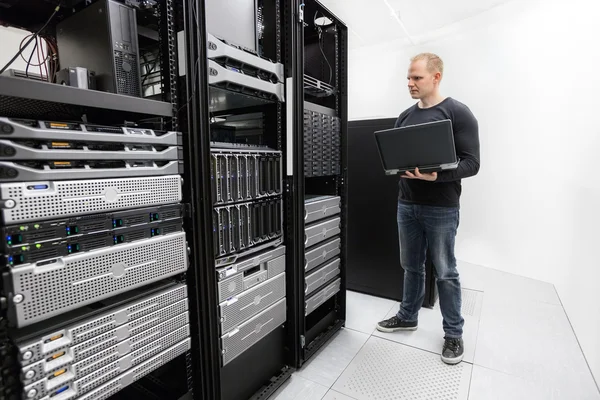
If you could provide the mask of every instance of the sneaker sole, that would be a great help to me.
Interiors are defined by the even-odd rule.
[[[463,361],[464,354],[460,356],[455,358],[447,358],[442,355],[441,358],[443,362],[449,365],[454,365],[458,364]]]
[[[386,333],[391,333],[399,331],[416,331],[418,327],[411,327],[391,328],[387,328],[377,325],[376,328],[378,331]]]

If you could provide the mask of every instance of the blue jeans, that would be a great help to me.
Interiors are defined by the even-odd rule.
[[[461,315],[461,286],[454,253],[455,239],[459,223],[459,208],[436,207],[430,206],[404,204],[399,202],[397,215],[400,247],[400,261],[405,272],[404,277],[404,288],[403,299],[397,317],[404,321],[416,321],[425,296],[425,263],[427,247],[429,248],[438,287],[440,307],[443,318],[443,329],[447,338],[462,338],[464,321]]]

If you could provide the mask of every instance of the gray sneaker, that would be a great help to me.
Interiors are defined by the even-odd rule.
[[[392,317],[382,321],[377,324],[376,329],[382,332],[390,333],[398,331],[413,331],[417,329],[418,323],[417,321],[411,322],[404,321],[400,320],[396,315]]]
[[[444,363],[451,365],[459,364],[462,360],[464,355],[464,344],[462,338],[458,339],[449,338],[445,338],[445,342],[443,348],[441,358]]]

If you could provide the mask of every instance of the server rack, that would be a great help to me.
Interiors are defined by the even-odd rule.
[[[13,71],[0,76],[0,111],[2,131],[0,188],[2,229],[2,272],[0,284],[0,399],[140,398],[203,398],[205,393],[200,316],[202,304],[198,290],[201,236],[191,213],[201,198],[192,188],[199,172],[191,167],[197,144],[185,123],[187,119],[186,99],[179,96],[180,84],[177,80],[176,30],[189,30],[184,16],[193,8],[192,2],[168,1],[118,3],[118,7],[135,7],[139,32],[139,51],[142,56],[141,98],[55,84],[53,74],[47,74],[48,82]],[[50,48],[56,47],[56,25],[95,3],[75,0],[66,3],[57,1],[9,2],[3,5],[2,24],[30,30],[45,38]],[[146,65],[150,53],[152,66]]]
[[[296,336],[294,308],[288,304],[294,299],[294,264],[289,264],[289,253],[294,250],[286,209],[293,196],[285,170],[287,159],[285,131],[287,117],[284,111],[288,105],[286,82],[292,75],[289,22],[298,16],[288,1],[255,1],[230,12],[253,11],[232,16],[223,11],[227,4],[214,0],[198,0],[187,17],[191,29],[177,34],[185,40],[186,68],[179,73],[187,77],[191,130],[200,133],[196,137],[198,153],[192,162],[196,170],[205,171],[194,183],[203,200],[193,212],[202,230],[201,253],[206,267],[202,269],[201,290],[203,294],[203,347],[208,352],[205,359],[208,399],[267,399],[290,375],[296,362],[296,349],[292,344]],[[243,25],[246,33],[249,27],[256,27],[256,41],[235,37],[235,29],[226,29],[234,20]],[[220,28],[217,33],[210,30],[216,26]]]
[[[317,1],[307,1],[295,4],[302,12],[301,24],[297,28],[298,43],[295,66],[298,73],[295,86],[296,92],[295,127],[298,133],[294,141],[293,181],[295,192],[300,195],[293,209],[295,225],[295,262],[297,266],[297,300],[298,336],[296,345],[299,349],[298,368],[317,352],[345,323],[346,293],[346,257],[347,195],[346,172],[347,92],[347,28],[338,18]]]

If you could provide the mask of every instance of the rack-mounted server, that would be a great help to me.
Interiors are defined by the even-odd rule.
[[[58,329],[47,329],[41,334],[35,333],[24,339],[16,339],[15,343],[24,399],[55,399],[64,400],[76,398],[100,390],[114,378],[127,377],[130,369],[144,371],[155,366],[175,349],[185,347],[189,336],[189,323],[187,289],[184,284],[165,284],[151,294],[112,308],[90,317],[78,316],[78,321]]]
[[[286,292],[285,247],[281,246],[273,250],[265,252],[257,256],[217,270],[220,327],[221,339],[222,365],[226,365],[286,321],[286,310],[285,306]]]
[[[213,203],[216,205],[241,202],[281,195],[282,191],[282,173],[281,152],[267,149],[255,150],[242,150],[215,148],[211,151],[211,176]]]
[[[132,383],[142,380],[122,396],[160,386],[160,375],[176,370],[187,381],[171,393],[176,398],[201,380],[191,363],[195,361],[189,352],[185,359],[178,356],[190,350],[199,301],[194,297],[188,304],[187,285],[198,282],[193,274],[186,274],[189,254],[193,256],[198,245],[188,245],[185,229],[193,229],[188,204],[197,199],[182,179],[184,155],[195,153],[194,141],[178,132],[178,119],[183,116],[175,73],[175,25],[183,23],[174,16],[192,3],[167,1],[138,4],[106,0],[56,7],[41,0],[30,4],[38,13],[28,13],[22,5],[10,6],[4,22],[17,24],[35,32],[46,21],[45,38],[56,46],[49,55],[49,62],[60,59],[62,67],[84,67],[98,78],[98,91],[53,84],[50,74],[47,82],[22,78],[0,77],[0,236],[0,399],[107,399]],[[151,77],[164,101],[136,98],[142,95],[137,32],[138,25],[157,30],[155,39],[142,38],[139,42],[161,56]],[[148,376],[154,370],[167,363],[171,366]],[[190,296],[196,296],[196,288],[190,288]]]
[[[51,181],[15,182],[0,184],[0,206],[4,223],[11,223],[36,222],[53,218],[68,217],[78,214],[86,215],[95,213],[130,209],[138,207],[161,205],[180,202],[182,196],[181,179],[180,175],[108,179]]]
[[[79,143],[84,142],[88,144],[93,143],[104,143],[108,142],[113,146],[143,144],[161,146],[181,146],[183,142],[181,132],[155,130],[146,128],[127,126],[110,126],[72,122],[13,118],[0,117],[0,137],[4,140],[25,140],[71,142]]]
[[[207,54],[209,58],[222,65],[227,65],[242,71],[246,74],[267,81],[275,83],[284,81],[284,69],[282,64],[273,62],[257,56],[226,42],[208,33]]]
[[[182,195],[180,134],[115,127],[40,121],[2,119],[1,130],[11,139],[2,141],[0,158],[12,161],[0,161],[0,204],[2,210],[2,291],[8,298],[7,317],[15,332],[39,323],[45,324],[86,307],[182,274],[188,269],[188,248],[183,225],[183,207],[180,203]],[[165,304],[161,311],[176,313],[168,317],[156,312],[142,318],[140,328],[133,332],[127,324],[79,343],[63,344],[61,334],[54,333],[44,339],[52,353],[35,356],[32,349],[20,352],[20,382],[12,382],[8,392],[22,391],[22,398],[64,400],[75,398],[101,398],[141,377],[189,348],[190,329],[186,297],[173,306]],[[144,161],[121,162],[128,152]],[[135,138],[130,146],[122,143],[129,138]],[[35,345],[36,352],[45,346]]]
[[[281,152],[268,149],[245,146],[222,145],[211,148],[211,175],[213,208],[213,235],[214,255],[217,260],[216,265],[220,267],[269,247],[273,247],[282,243],[283,227],[282,172]]]
[[[341,250],[341,241],[339,237],[341,232],[340,205],[340,196],[306,196],[305,205],[305,265],[304,292],[305,300],[304,315],[308,315],[314,311],[321,305],[336,294],[341,289],[341,259],[337,257]]]

